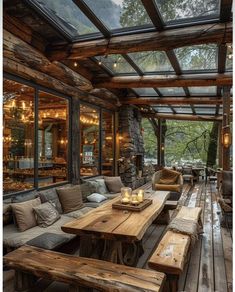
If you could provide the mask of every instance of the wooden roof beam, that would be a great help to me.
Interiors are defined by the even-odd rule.
[[[232,73],[226,73],[222,74],[214,73],[205,73],[201,74],[186,74],[178,76],[176,75],[166,75],[168,76],[160,75],[133,76],[120,76],[93,80],[93,86],[97,88],[130,88],[153,87],[177,87],[200,86],[211,86],[232,85]]]
[[[159,50],[167,51],[175,48],[184,46],[208,43],[220,43],[223,41],[228,42],[232,42],[232,21],[225,24],[220,23],[212,25],[210,24],[201,24],[183,28],[167,29],[163,31],[150,32],[146,33],[133,34],[122,36],[116,36],[108,39],[106,38],[95,40],[73,43],[74,44],[51,45],[47,49],[47,55],[50,60],[77,59],[82,59],[99,55],[114,54],[124,54],[132,52]]]
[[[177,114],[167,114],[153,113],[149,113],[141,112],[142,117],[147,118],[163,119],[170,120],[179,120],[198,121],[221,121],[222,123],[222,116],[207,116],[195,115]]]
[[[121,100],[119,101],[123,104],[142,105],[157,105],[164,104],[169,105],[167,104],[174,105],[178,105],[203,104],[213,105],[222,104],[222,98],[210,98],[206,97],[196,98],[192,97],[188,98],[168,97],[163,97],[159,98],[129,98]]]
[[[220,21],[222,22],[226,22],[230,20],[231,16],[232,6],[233,0],[221,0],[220,5]]]

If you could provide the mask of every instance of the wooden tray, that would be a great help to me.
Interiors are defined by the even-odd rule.
[[[112,203],[112,208],[116,209],[127,210],[139,212],[143,210],[147,207],[152,204],[152,200],[150,199],[144,199],[144,201],[138,205],[135,205],[137,206],[130,204],[132,203],[127,204],[123,204],[122,205],[121,200],[113,204]]]

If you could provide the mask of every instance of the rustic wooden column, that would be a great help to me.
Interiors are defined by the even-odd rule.
[[[223,133],[223,128],[227,126],[229,127],[230,125],[230,86],[224,86],[223,89],[223,111],[222,130],[222,135]],[[229,170],[230,168],[230,147],[225,147],[223,144],[222,146],[222,166],[223,170]]]
[[[158,130],[157,145],[157,162],[160,167],[161,165],[161,142],[162,134],[161,136],[162,132],[161,119],[158,119]]]
[[[222,146],[222,123],[219,123],[218,132],[218,162],[219,168],[222,168],[222,159],[223,161],[222,157],[223,155]]]

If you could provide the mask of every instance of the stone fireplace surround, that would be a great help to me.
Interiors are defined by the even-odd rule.
[[[118,162],[118,166],[119,174],[125,186],[131,187],[133,189],[138,188],[146,182],[146,178],[143,173],[144,169],[144,143],[142,134],[141,121],[141,116],[140,112],[137,107],[131,106],[121,106],[119,112],[119,127],[118,129],[119,135],[122,139],[119,140],[120,152],[120,157]]]

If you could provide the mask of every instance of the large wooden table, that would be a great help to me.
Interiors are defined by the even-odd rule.
[[[169,196],[169,191],[146,191],[145,197],[153,200],[153,203],[141,212],[128,211],[124,210],[113,209],[112,204],[120,200],[120,196],[107,202],[107,203],[91,211],[78,219],[77,219],[62,226],[62,230],[67,233],[75,234],[80,236],[80,256],[97,258],[134,266],[137,262],[142,250],[141,240],[147,229],[163,210],[165,203]]]

